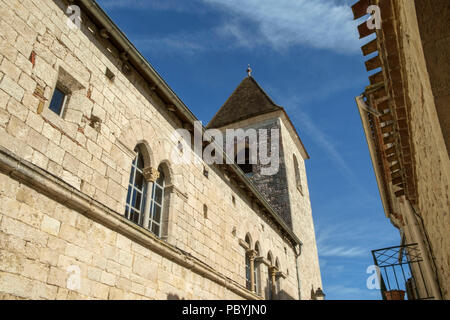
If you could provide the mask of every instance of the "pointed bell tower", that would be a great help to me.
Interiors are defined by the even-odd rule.
[[[301,256],[299,258],[300,277],[304,279],[301,283],[302,296],[306,299],[312,287],[317,289],[322,287],[315,235],[313,220],[306,174],[305,163],[309,156],[296,130],[284,109],[273,101],[252,76],[250,66],[247,75],[212,119],[207,126],[208,129],[217,129],[224,132],[225,140],[227,139],[226,129],[243,129],[246,133],[250,129],[256,130],[258,141],[265,138],[268,143],[267,150],[271,150],[272,143],[277,143],[279,147],[278,161],[278,169],[273,175],[262,175],[263,169],[268,165],[261,163],[259,156],[255,164],[236,162],[272,207],[303,243]],[[261,129],[266,129],[267,136],[261,137]],[[251,157],[245,149],[245,161]],[[273,136],[272,130],[278,131],[278,136]]]
[[[293,223],[289,193],[288,176],[288,172],[285,161],[285,153],[282,136],[283,116],[287,121],[287,117],[282,107],[277,105],[266,93],[251,75],[251,69],[249,65],[248,71],[248,76],[244,78],[239,85],[212,119],[207,126],[208,129],[214,128],[223,131],[227,129],[242,129],[246,131],[249,129],[255,129],[259,140],[261,130],[265,129],[267,133],[268,150],[271,150],[272,143],[278,143],[279,148],[279,165],[276,173],[269,175],[262,174],[261,169],[263,166],[258,159],[256,164],[249,164],[249,150],[245,150],[245,157],[246,163],[238,163],[242,170],[269,202],[271,205],[289,226],[293,229]],[[275,130],[279,132],[277,141],[272,141],[271,130]],[[298,153],[300,158],[302,158],[302,154],[307,156],[306,151],[302,147]],[[236,155],[240,150],[235,150]]]

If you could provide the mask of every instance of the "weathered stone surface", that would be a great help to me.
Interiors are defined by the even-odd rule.
[[[20,87],[18,83],[6,75],[5,75],[0,83],[0,89],[4,90],[4,91],[16,100],[21,101],[25,91]]]
[[[448,57],[450,50],[450,30],[447,25],[450,18],[450,9],[448,0],[438,0],[434,1],[420,0],[412,1],[400,0],[391,2],[377,1],[371,4],[379,4],[382,12],[392,13],[386,32],[402,30],[377,39],[386,86],[389,90],[387,105],[395,114],[392,125],[399,129],[393,135],[397,140],[391,148],[396,149],[400,158],[398,164],[402,170],[398,172],[405,176],[404,185],[400,187],[394,181],[386,183],[379,176],[391,177],[391,171],[386,164],[377,164],[382,173],[376,175],[382,191],[383,201],[390,203],[385,208],[386,214],[394,225],[400,229],[403,243],[410,244],[418,244],[422,258],[421,270],[411,270],[415,279],[420,279],[416,284],[421,298],[429,297],[450,299],[450,275],[450,214],[450,110],[449,106],[450,78],[450,66]],[[374,152],[374,164],[385,157],[383,146],[370,146]],[[366,137],[371,137],[381,126],[380,122],[375,119],[373,129],[369,129],[365,120]],[[422,279],[428,284],[425,291]]]
[[[137,233],[149,240],[153,239],[144,228],[117,220],[115,227],[92,220],[85,208],[67,207],[74,195],[70,193],[45,195],[45,190],[34,190],[27,181],[21,181],[19,175],[0,174],[0,250],[3,258],[0,265],[0,297],[10,298],[77,299],[95,298],[102,299],[164,299],[172,294],[183,298],[224,299],[241,299],[245,296],[203,276],[190,268],[177,263],[175,258],[187,253],[212,268],[214,274],[227,277],[240,286],[245,286],[245,252],[238,242],[250,232],[254,242],[259,241],[264,257],[270,251],[280,262],[280,269],[289,274],[281,286],[288,296],[298,299],[297,276],[295,270],[295,254],[291,245],[260,211],[255,209],[247,194],[224,178],[220,170],[210,169],[208,178],[203,175],[203,163],[177,164],[170,162],[171,151],[178,146],[172,138],[174,130],[182,126],[180,120],[167,113],[165,105],[134,70],[126,78],[116,56],[105,49],[103,42],[86,30],[67,33],[66,16],[59,1],[45,0],[38,6],[20,6],[16,11],[10,10],[12,1],[0,0],[0,145],[48,173],[45,179],[54,179],[70,189],[80,191],[88,201],[101,203],[103,215],[123,216],[135,144],[145,142],[149,148],[145,166],[157,169],[161,165],[170,188],[166,189],[163,239],[157,253],[137,239]],[[304,255],[302,286],[309,289],[320,285],[320,273],[316,260],[315,242],[311,225],[308,217],[304,229],[297,226],[304,222],[292,218],[294,232],[304,232],[301,240],[311,249],[311,256]],[[57,115],[48,108],[56,83],[68,80],[71,93],[62,116]],[[303,208],[305,217],[310,215],[309,199],[300,202],[285,195],[279,203],[280,210],[287,210],[286,202]],[[76,265],[80,270],[80,289],[72,290],[67,287],[72,275],[67,268]],[[104,75],[107,66],[116,76],[114,82],[107,80]],[[122,232],[125,227],[135,231],[134,236]],[[204,204],[208,207],[208,219],[203,214]],[[164,250],[172,253],[170,260]],[[262,280],[267,276],[261,269]],[[93,124],[95,117],[102,121]],[[184,152],[193,153],[187,147]]]
[[[57,236],[59,233],[60,226],[60,222],[57,220],[45,215],[42,221],[41,228],[41,230],[46,232],[52,235]]]
[[[408,85],[407,91],[411,109],[410,114],[412,141],[414,148],[415,171],[417,176],[418,198],[418,209],[424,220],[425,229],[431,243],[443,296],[446,300],[450,298],[450,239],[449,235],[450,225],[450,161],[448,157],[450,150],[448,119],[449,109],[449,100],[441,101],[435,98],[448,94],[450,89],[448,55],[450,48],[448,41],[445,47],[436,50],[438,40],[450,37],[449,29],[444,27],[450,15],[447,2],[439,0],[431,5],[425,1],[416,1],[417,8],[411,3],[404,1],[399,14],[400,22],[405,29],[409,30],[408,35],[401,33],[401,38],[405,56],[404,66]],[[446,53],[448,58],[442,58]]]

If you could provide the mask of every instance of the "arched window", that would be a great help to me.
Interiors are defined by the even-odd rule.
[[[271,267],[273,264],[273,256],[271,252],[272,251],[269,251],[267,257],[267,259]]]
[[[274,290],[275,288],[274,296],[277,297],[281,290],[281,282],[280,277],[277,276],[275,282]],[[276,258],[275,267],[277,271],[280,271],[280,264],[278,258]]]
[[[246,283],[246,287],[248,290],[252,290],[251,275],[251,259],[249,250],[246,250],[245,259],[245,269]],[[248,248],[251,248],[251,238],[248,233],[245,238],[245,241],[248,246]]]
[[[164,201],[165,176],[161,168],[158,168],[159,177],[153,182],[152,182],[156,176],[154,171],[149,177],[143,172],[147,169],[144,154],[146,148],[139,144],[135,149],[136,156],[132,163],[131,168],[129,183],[125,208],[125,217],[137,224],[146,228],[159,237],[161,236],[161,229]],[[151,175],[155,176],[152,179]]]
[[[146,203],[147,184],[144,178],[143,172],[144,166],[144,158],[139,146],[134,150],[137,154],[135,159],[133,160],[131,168],[129,183],[125,209],[125,217],[130,220],[137,224],[142,225],[143,223],[145,203]]]
[[[248,290],[252,290],[251,277],[251,264],[250,257],[249,253],[246,253],[245,256],[245,261],[246,279],[246,287]]]
[[[295,173],[296,185],[297,189],[302,193],[303,193],[302,183],[301,178],[299,166],[297,158],[294,153],[293,157],[293,161]]]
[[[260,263],[259,263],[255,261],[254,264],[254,289],[257,294],[260,294]],[[260,242],[256,242],[255,247],[256,258],[260,257],[261,251],[259,243]]]
[[[273,298],[273,279],[272,275],[273,267],[273,257],[271,252],[269,251],[267,258],[267,259],[269,263],[268,269],[267,288],[267,292],[266,299],[268,300],[272,300]]]
[[[247,233],[245,237],[245,241],[249,249],[252,247],[252,239],[249,233]]]
[[[149,203],[150,209],[149,216],[148,229],[160,238],[161,232],[161,225],[163,210],[164,195],[165,183],[165,176],[161,168],[158,167],[159,177],[152,185],[152,196]]]

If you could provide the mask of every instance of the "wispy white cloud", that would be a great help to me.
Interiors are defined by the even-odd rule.
[[[318,126],[316,125],[309,115],[294,106],[298,106],[298,98],[290,98],[290,102],[286,104],[291,118],[298,123],[298,127],[304,132],[311,137],[313,141],[327,153],[333,161],[333,163],[340,171],[343,177],[362,194],[370,198],[372,197],[367,191],[365,187],[359,181],[351,168],[347,163],[342,155],[342,151],[339,150],[336,144],[331,137],[327,136],[323,130]]]
[[[390,243],[396,243],[398,240],[395,233],[391,234],[383,234],[381,239],[379,233],[384,220],[367,218],[363,219],[347,219],[345,213],[341,213],[337,215],[331,215],[325,220],[316,221],[316,240],[319,256],[325,259],[321,259],[321,263],[326,260],[325,258],[335,257],[342,258],[363,258],[370,259],[370,253],[373,248],[374,242],[385,244],[386,246]],[[349,210],[354,212],[356,208],[352,208],[349,204]]]
[[[359,43],[355,23],[352,19],[351,10],[348,1],[318,0],[313,1],[307,0],[215,0],[202,0],[206,3],[218,6],[233,15],[235,19],[224,27],[232,30],[239,26],[237,18],[241,20],[243,26],[250,21],[257,24],[257,33],[249,32],[241,27],[240,32],[236,38],[242,46],[247,46],[252,43],[256,45],[267,44],[278,50],[283,50],[296,45],[303,45],[323,49],[330,49],[334,51],[345,53],[353,53],[359,51]]]
[[[337,257],[350,258],[367,256],[368,254],[367,249],[359,247],[358,246],[354,247],[327,245],[329,246],[321,246],[319,249],[319,255],[325,257]]]
[[[227,40],[234,45],[231,47],[237,47],[250,49],[258,45],[264,44],[262,40],[254,37],[249,38],[249,31],[243,26],[238,18],[234,17],[234,18],[221,24],[214,29],[215,34],[225,41]]]
[[[317,239],[316,241],[318,249],[319,256],[324,257],[335,257],[350,258],[368,256],[368,249],[361,246],[349,245],[347,243],[353,243],[352,238],[356,237],[350,232],[346,232],[349,228],[342,228],[339,226],[335,225],[333,226],[328,226],[325,228],[318,228],[317,233]],[[354,230],[353,228],[350,229]]]
[[[267,47],[279,51],[283,51],[296,46],[304,46],[335,51],[341,53],[358,53],[360,45],[357,34],[356,23],[352,21],[352,17],[349,1],[345,0],[200,0],[187,1],[175,0],[99,0],[100,5],[108,10],[153,10],[183,12],[202,14],[209,12],[221,13],[222,18],[217,19],[216,25],[207,30],[192,31],[191,36],[199,41],[186,40],[186,35],[184,31],[176,32],[170,35],[170,41],[164,41],[165,36],[153,37],[153,42],[165,42],[164,51],[176,50],[185,45],[189,47],[195,46],[196,50],[247,48]],[[218,45],[210,46],[211,41],[224,43]]]

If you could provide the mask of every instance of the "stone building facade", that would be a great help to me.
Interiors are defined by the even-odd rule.
[[[365,15],[370,4],[379,6],[381,13],[381,30],[369,29],[364,22],[358,27],[361,39],[375,32],[376,38],[362,47],[364,55],[372,56],[366,63],[367,71],[382,69],[370,76],[371,85],[367,87],[363,95],[357,98],[357,102],[367,139],[386,215],[399,230],[402,237],[402,244],[417,244],[420,249],[424,267],[422,271],[429,297],[436,299],[450,299],[450,145],[450,30],[447,25],[450,18],[450,2],[445,0],[428,1],[424,0],[360,0],[352,7],[356,19]]]
[[[208,165],[196,155],[195,147],[174,132],[181,128],[194,135],[196,118],[97,4],[91,0],[70,1],[54,0],[0,0],[0,298],[6,299],[322,299],[323,295],[304,161],[309,157],[283,108],[253,110],[249,101],[241,101],[248,113],[226,125],[246,127],[272,123],[280,130],[282,177],[272,177],[283,186],[280,196],[270,198],[268,192],[275,181],[263,181],[245,174],[236,163]],[[197,161],[175,164],[174,157],[188,155]],[[247,91],[250,100],[261,98],[262,92]],[[67,10],[71,4],[80,8],[81,19],[77,21],[76,10]],[[250,81],[260,89],[252,77],[243,81]],[[73,22],[80,22],[80,29]]]

